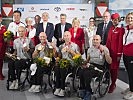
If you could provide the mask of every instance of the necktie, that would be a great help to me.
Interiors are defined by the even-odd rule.
[[[104,23],[102,35],[102,45],[104,42],[104,38],[105,32],[107,25],[107,23]]]

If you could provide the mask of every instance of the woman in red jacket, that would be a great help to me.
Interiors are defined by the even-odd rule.
[[[120,17],[118,13],[114,13],[116,14],[112,14],[111,17],[113,24],[113,25],[109,30],[108,36],[106,44],[107,48],[109,49],[112,60],[112,64],[110,66],[111,79],[112,83],[111,84],[108,92],[111,93],[113,92],[116,86],[116,82],[118,74],[119,65],[122,53],[122,46],[123,44],[122,39],[123,41],[124,28],[120,27],[118,27],[118,25],[120,21]]]
[[[84,52],[84,47],[85,41],[84,36],[84,32],[82,28],[80,28],[80,22],[78,18],[76,17],[75,17],[72,22],[72,28],[69,29],[70,32],[72,37],[71,36],[71,41],[75,43],[79,46],[80,52],[82,55]]]
[[[3,74],[2,73],[3,63],[4,55],[5,57],[6,44],[4,41],[3,35],[4,37],[4,32],[6,32],[6,27],[5,26],[1,24],[2,20],[2,15],[0,13],[0,80],[3,80],[4,78]]]

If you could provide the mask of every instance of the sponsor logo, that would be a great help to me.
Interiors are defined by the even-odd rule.
[[[75,8],[66,8],[66,10],[75,10]]]
[[[81,11],[87,11],[87,9],[78,9]]]
[[[42,8],[39,10],[49,10],[49,8]]]
[[[55,16],[55,19],[58,19],[58,16]]]
[[[29,11],[30,12],[37,12],[34,7],[31,7]]]
[[[82,28],[88,27],[85,25],[81,25]]]
[[[60,7],[56,7],[55,6],[54,11],[58,12],[62,10],[61,9]]]
[[[24,8],[18,8],[16,9],[20,11],[20,12],[24,12]]]

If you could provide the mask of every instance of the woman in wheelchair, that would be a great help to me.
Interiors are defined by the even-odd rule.
[[[93,46],[88,49],[87,57],[87,61],[89,64],[83,66],[79,72],[80,81],[80,85],[79,94],[82,99],[83,97],[83,100],[90,100],[91,98],[92,90],[90,85],[91,81],[92,78],[98,76],[99,76],[100,72],[93,67],[97,67],[99,70],[103,70],[104,69],[103,64],[104,66],[105,59],[110,65],[112,61],[112,60],[110,56],[108,48],[100,44],[101,40],[101,37],[98,35],[94,35],[93,37],[92,44],[93,42]]]
[[[56,48],[54,44],[50,43],[47,42],[47,37],[45,33],[43,32],[42,31],[39,35],[40,42],[37,46],[36,44],[35,50],[35,52],[34,50],[32,57],[34,62],[34,59],[38,58],[41,59],[45,59],[45,63],[49,64],[50,63],[50,59],[51,57],[49,53],[50,49],[50,47],[53,48],[53,54],[54,56],[56,52]],[[49,74],[51,71],[51,67],[53,66],[50,66],[50,67],[46,65],[47,66],[44,66],[37,64],[38,65],[32,64],[30,68],[31,72],[32,70],[31,74],[31,78],[30,81],[31,85],[30,89],[27,91],[32,92],[40,92],[41,85],[43,80],[43,77],[44,73]]]
[[[25,27],[21,26],[18,28],[19,38],[15,39],[14,42],[13,46],[15,51],[14,52],[11,56],[14,55],[15,58],[16,56],[16,59],[10,60],[9,59],[8,68],[8,81],[10,80],[12,82],[10,86],[9,85],[9,89],[18,89],[19,84],[20,82],[20,78],[22,70],[23,69],[25,69],[30,66],[30,60],[28,59],[31,59],[31,55],[34,50],[34,46],[31,40],[26,37],[24,36],[26,35],[24,35],[26,31]]]
[[[63,37],[63,38],[65,42],[64,44],[63,42],[63,44],[59,46],[59,49],[58,54],[59,58],[64,59],[70,60],[70,64],[72,59],[72,58],[75,54],[79,54],[79,49],[77,45],[75,43],[71,42],[71,33],[69,31],[65,31]],[[65,93],[65,80],[68,73],[69,72],[71,72],[71,66],[72,65],[68,66],[64,68],[63,68],[60,66],[55,67],[54,71],[55,71],[56,82],[55,83],[56,91],[55,89],[54,95],[62,97],[64,97]]]

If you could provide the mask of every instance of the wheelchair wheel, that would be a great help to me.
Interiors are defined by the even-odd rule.
[[[103,74],[99,83],[99,93],[100,97],[103,97],[108,91],[108,90],[110,83],[110,73],[107,69]]]
[[[73,89],[76,93],[78,91],[80,84],[79,86],[80,81],[79,77],[75,76],[77,77],[74,77],[72,83]]]
[[[80,69],[81,68],[77,68],[75,73],[76,74],[72,76],[74,76],[72,82],[73,89],[76,93],[78,91],[80,84],[80,80],[78,74],[78,73]]]
[[[96,100],[98,99],[94,96],[91,96],[91,100]]]

